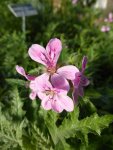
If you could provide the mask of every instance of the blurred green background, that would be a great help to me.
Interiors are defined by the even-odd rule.
[[[41,72],[41,65],[31,60],[28,55],[28,47],[35,43],[43,45],[45,47],[47,43],[50,39],[55,37],[60,38],[63,44],[63,49],[58,63],[61,65],[70,64],[76,65],[77,67],[81,68],[81,60],[85,54],[88,58],[88,65],[85,73],[90,81],[90,85],[85,90],[85,96],[82,100],[80,97],[78,104],[80,110],[79,119],[83,119],[95,113],[97,113],[100,117],[109,114],[113,114],[113,23],[105,23],[104,20],[108,15],[109,11],[112,11],[112,7],[105,10],[97,9],[93,7],[95,0],[86,0],[85,5],[83,0],[79,0],[74,6],[70,0],[8,0],[1,0],[0,3],[0,119],[0,150],[19,150],[23,149],[27,150],[64,149],[60,146],[55,147],[50,135],[48,129],[44,127],[45,122],[41,117],[47,113],[39,110],[40,102],[36,101],[31,101],[29,98],[29,89],[25,87],[25,79],[18,74],[15,69],[15,65],[19,65],[24,67],[26,71],[34,75],[36,75]],[[85,150],[99,150],[103,149],[108,150],[113,150],[113,124],[111,123],[108,128],[104,129],[101,134],[101,136],[94,134],[88,134],[89,143],[86,147],[82,145],[79,138],[72,137],[66,141],[71,145],[70,149]],[[16,18],[10,11],[7,6],[9,4],[17,4],[20,3],[31,3],[37,10],[38,14],[34,16],[26,17],[26,39],[24,39],[24,35],[21,28],[22,24],[22,18]],[[104,33],[100,31],[102,25],[109,25],[111,29],[110,31]],[[65,113],[59,117],[59,121],[65,114]],[[68,149],[64,146],[66,150]]]

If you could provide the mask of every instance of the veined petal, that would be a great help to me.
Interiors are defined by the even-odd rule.
[[[28,80],[31,81],[35,79],[36,77],[26,74],[24,68],[20,66],[16,65],[16,71],[23,76]]]
[[[62,107],[60,103],[57,99],[57,95],[56,97],[55,95],[54,100],[52,100],[51,105],[52,109],[56,112],[61,113],[62,112],[64,108]]]
[[[46,47],[47,55],[48,53],[49,57],[55,66],[56,64],[62,49],[62,44],[60,40],[56,38],[52,38],[54,39],[51,39],[48,43]]]
[[[28,51],[29,55],[31,58],[32,59],[35,61],[40,63],[46,66],[47,66],[49,60],[48,60],[45,48],[44,48],[41,46],[37,44],[33,44],[29,49]]]
[[[46,110],[50,110],[52,108],[51,105],[51,101],[49,100],[49,96],[46,96],[41,102],[42,107]]]
[[[58,94],[57,96],[57,100],[60,106],[64,109],[69,112],[73,111],[74,107],[74,105],[73,101],[70,97],[66,95]]]
[[[38,93],[38,91],[41,92],[46,91],[44,90],[52,87],[52,86],[48,80],[49,80],[49,74],[45,73],[35,78],[35,80],[30,82],[30,88],[33,90],[37,91]]]
[[[32,91],[29,96],[31,100],[34,100],[35,99],[37,94],[35,93],[37,92]]]
[[[54,73],[51,77],[51,82],[53,86],[53,87],[59,89],[61,93],[61,89],[62,91],[63,92],[66,94],[67,94],[70,88],[68,81],[63,77],[60,75],[55,73],[55,75]]]
[[[75,77],[75,73],[79,72],[79,69],[76,67],[72,65],[67,65],[69,66],[64,66],[58,69],[57,72],[59,74],[63,77],[70,80],[74,80]]]

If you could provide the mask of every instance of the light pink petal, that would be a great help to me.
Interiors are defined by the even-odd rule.
[[[35,78],[35,80],[30,82],[30,87],[33,91],[34,90],[38,92],[42,92],[49,88],[53,87],[52,86],[48,80],[49,80],[49,74],[45,73]]]
[[[45,99],[44,98],[41,102],[42,107],[46,110],[50,110],[52,108],[51,105],[51,100],[49,100],[49,96],[46,96]]]
[[[70,88],[68,81],[60,75],[55,73],[55,75],[54,73],[51,77],[51,82],[53,86],[53,87],[59,89],[61,91],[62,89],[62,93],[63,91],[66,95]]]
[[[25,76],[25,71],[23,67],[16,65],[16,71],[23,76]]]
[[[88,57],[84,56],[82,62],[82,72],[84,72],[86,68],[87,62],[87,58]]]
[[[43,91],[52,89],[52,86],[50,82],[49,81],[49,74],[45,73],[40,76],[36,78],[37,88],[37,90],[41,92],[42,91],[43,93]]]
[[[36,81],[34,80],[30,82],[29,86],[31,90],[35,90],[36,92]]]
[[[101,29],[102,32],[106,32],[106,27],[104,26],[102,26]]]
[[[108,26],[102,26],[101,29],[102,32],[106,32],[110,31],[110,27]]]
[[[106,32],[110,31],[110,27],[108,26],[106,26]]]
[[[31,58],[32,59],[35,61],[40,63],[46,66],[47,66],[48,62],[49,61],[47,56],[46,51],[43,47],[37,44],[33,44],[29,49],[28,54],[29,52],[29,55]]]
[[[46,93],[44,92],[37,92],[37,94],[40,99],[40,100],[44,100],[46,96]]]
[[[79,72],[78,68],[72,65],[67,65],[69,66],[64,66],[58,69],[57,72],[59,74],[63,77],[70,80],[74,80],[75,76],[75,73]]]
[[[32,91],[29,96],[31,100],[34,100],[35,99],[37,94],[35,93],[37,92]]]
[[[61,113],[62,112],[64,108],[62,107],[60,102],[57,100],[57,95],[56,97],[55,95],[54,100],[52,100],[51,104],[52,110],[54,110],[56,112]]]
[[[46,47],[47,55],[48,53],[50,60],[51,58],[51,62],[55,65],[56,65],[58,59],[62,49],[62,44],[60,40],[56,38],[54,38],[50,40]]]
[[[60,94],[57,95],[57,100],[60,106],[64,109],[69,112],[73,111],[74,107],[74,104],[72,100],[69,96]]]
[[[16,65],[16,71],[23,76],[28,80],[31,81],[35,79],[36,77],[26,74],[24,68],[20,66]]]
[[[110,22],[112,22],[113,20],[113,14],[111,13],[110,12],[108,17]]]
[[[75,5],[76,4],[78,0],[72,0],[72,4]]]

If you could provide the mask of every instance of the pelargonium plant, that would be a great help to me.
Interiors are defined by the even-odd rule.
[[[110,27],[108,26],[104,26],[104,24],[101,28],[101,32],[109,32],[110,31]]]
[[[105,23],[106,21],[106,25],[103,25],[101,28],[101,32],[109,32],[110,30],[110,25],[113,21],[113,14],[111,12],[108,14],[108,18],[105,18],[104,21]]]
[[[105,18],[104,21],[107,22],[112,23],[113,21],[113,15],[111,11],[108,15],[108,18]]]
[[[78,1],[79,0],[72,0],[72,4],[75,5]]]
[[[82,68],[80,71],[76,66],[72,65],[63,66],[59,68],[58,67],[57,62],[59,57],[62,50],[62,44],[60,40],[56,38],[54,38],[50,40],[45,48],[40,45],[36,44],[34,44],[29,48],[28,53],[32,60],[33,60],[45,66],[46,70],[42,75],[34,76],[30,75],[26,73],[23,67],[17,65],[16,67],[16,71],[23,76],[29,81],[29,87],[31,90],[31,92],[29,96],[31,100],[35,100],[37,96],[41,101],[41,106],[46,110],[54,110],[54,111],[59,113],[65,110],[69,112],[73,111],[74,109],[74,105],[75,105],[78,98],[78,96],[82,96],[84,95],[83,88],[89,84],[89,80],[84,76],[84,72],[86,67],[87,61],[87,57],[85,56],[83,57],[82,64]],[[73,88],[72,96],[71,99],[68,95],[68,93],[70,89],[70,82],[72,82]]]

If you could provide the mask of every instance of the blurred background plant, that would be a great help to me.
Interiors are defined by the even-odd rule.
[[[56,0],[10,0],[10,2],[6,0],[1,0],[0,7],[0,62],[0,130],[0,149],[7,150],[43,150],[48,149],[63,150],[99,150],[104,149],[109,150],[113,150],[113,97],[113,53],[113,23],[110,24],[110,31],[106,33],[101,32],[101,27],[104,23],[104,19],[109,15],[104,11],[93,7],[96,0],[78,0],[76,4],[74,5],[71,0]],[[29,98],[29,91],[26,87],[27,83],[22,77],[18,75],[14,68],[16,64],[23,66],[30,73],[37,75],[39,75],[43,67],[30,59],[27,53],[28,49],[31,44],[36,43],[46,46],[47,42],[54,37],[60,38],[63,44],[63,48],[58,65],[73,64],[80,68],[81,68],[81,60],[84,55],[88,56],[88,64],[86,74],[90,80],[90,85],[85,90],[85,95],[83,99],[80,98],[75,108],[74,112],[70,113],[63,112],[61,115],[51,111],[46,111],[40,108],[40,100],[31,101]],[[26,21],[26,41],[24,41],[23,35],[21,29],[21,18],[15,18],[8,9],[7,4],[12,3],[30,3],[37,8],[38,13],[36,16],[28,17]]]

